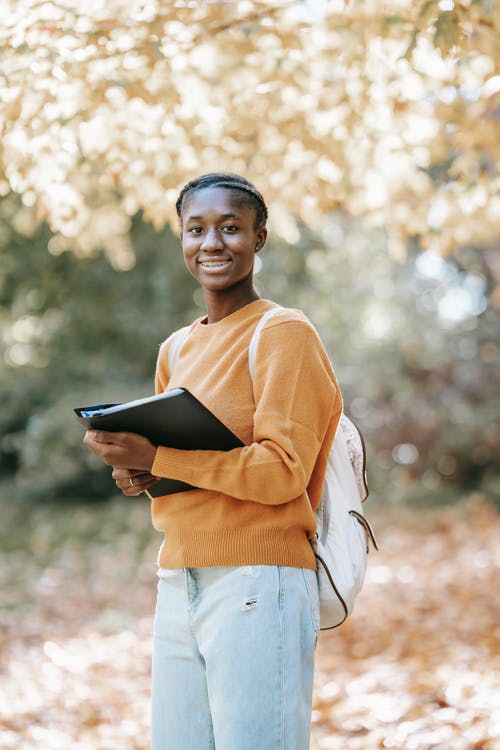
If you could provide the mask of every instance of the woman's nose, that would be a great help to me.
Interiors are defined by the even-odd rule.
[[[223,246],[222,236],[221,232],[214,228],[215,229],[209,229],[206,233],[201,244],[201,248],[208,251],[212,250],[220,250]]]

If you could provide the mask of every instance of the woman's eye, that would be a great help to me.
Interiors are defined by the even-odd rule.
[[[189,229],[189,233],[196,235],[198,235],[202,233],[202,228],[200,227],[193,227]]]
[[[224,227],[223,226],[223,230],[226,232],[230,232],[229,233],[237,231],[237,227],[233,225],[228,225]]]

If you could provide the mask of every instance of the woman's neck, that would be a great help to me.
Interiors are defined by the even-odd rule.
[[[207,324],[215,323],[228,316],[250,303],[255,301],[260,298],[256,291],[252,286],[251,290],[236,290],[225,290],[221,292],[212,292],[205,289],[204,294],[207,312]]]

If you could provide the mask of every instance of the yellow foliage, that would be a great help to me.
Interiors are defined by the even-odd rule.
[[[404,0],[335,0],[324,4],[254,0],[230,2],[131,2],[127,0],[95,0],[84,5],[75,0],[41,3],[36,0],[9,0],[0,11],[0,186],[29,196],[28,202],[81,254],[99,247],[123,247],[123,235],[114,228],[107,237],[95,215],[105,205],[113,215],[123,215],[122,229],[126,233],[129,216],[140,208],[156,227],[175,220],[172,198],[185,181],[202,172],[221,169],[242,172],[255,181],[281,216],[294,214],[311,222],[335,207],[387,226],[393,248],[415,235],[442,252],[452,252],[459,243],[492,241],[499,233],[498,211],[489,207],[499,186],[494,182],[500,152],[497,123],[500,78],[497,71],[500,18],[499,4],[452,0],[408,2]],[[443,183],[450,183],[445,214],[439,219]],[[473,194],[472,210],[464,209]],[[470,192],[478,182],[480,193]]]

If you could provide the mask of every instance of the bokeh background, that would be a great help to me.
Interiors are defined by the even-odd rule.
[[[118,497],[108,471],[81,446],[82,430],[71,415],[74,406],[150,395],[158,346],[169,333],[203,313],[203,299],[182,265],[174,206],[179,187],[198,173],[220,169],[244,173],[258,185],[270,205],[270,239],[258,259],[256,282],[260,295],[305,311],[318,328],[337,371],[347,408],[366,436],[371,495],[367,508],[381,537],[382,550],[372,561],[357,615],[337,632],[321,635],[313,738],[314,748],[493,749],[499,747],[498,679],[493,676],[499,632],[492,591],[498,556],[493,542],[498,525],[500,443],[498,377],[500,360],[499,32],[500,7],[489,0],[410,2],[404,0],[177,2],[118,0],[88,2],[19,0],[0,9],[0,355],[1,659],[3,672],[0,747],[28,750],[148,747],[148,659],[158,535],[150,529],[147,502]]]

